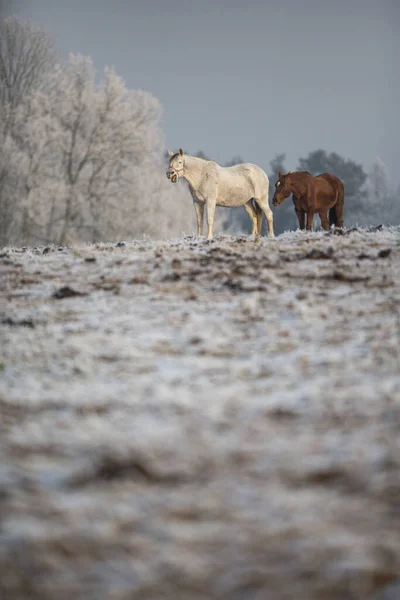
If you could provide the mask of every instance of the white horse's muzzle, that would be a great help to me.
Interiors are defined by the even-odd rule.
[[[172,183],[176,183],[178,178],[178,176],[174,171],[170,171],[170,170],[166,172],[167,179],[168,178]]]
[[[172,168],[170,168],[166,173],[167,178],[173,183],[176,183],[178,180],[179,176],[177,172],[177,171]]]

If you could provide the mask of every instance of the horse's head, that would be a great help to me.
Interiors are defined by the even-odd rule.
[[[289,196],[291,192],[290,181],[290,172],[286,174],[279,173],[278,180],[275,185],[275,190],[272,202],[274,206],[278,206],[280,204]]]
[[[184,153],[180,147],[179,152],[175,153],[168,151],[169,157],[170,155],[169,167],[166,173],[167,178],[173,183],[176,183],[183,175],[184,168],[185,164],[184,157]]]

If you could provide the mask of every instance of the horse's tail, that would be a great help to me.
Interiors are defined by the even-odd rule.
[[[336,185],[335,184],[336,200],[334,205],[329,211],[329,226],[331,227],[333,225],[342,228],[343,226],[343,219],[344,197],[344,186],[342,182],[338,178]]]
[[[329,227],[335,226],[336,227],[338,226],[337,207],[337,199],[336,202],[334,206],[329,210]]]

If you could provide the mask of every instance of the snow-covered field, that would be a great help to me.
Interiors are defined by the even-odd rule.
[[[52,599],[179,600],[365,600],[400,574],[400,227],[373,231],[351,230],[341,235],[295,232],[272,239],[222,236],[210,242],[187,237],[166,242],[141,241],[67,248],[3,249],[0,253],[2,309],[0,331],[0,597],[9,600]]]

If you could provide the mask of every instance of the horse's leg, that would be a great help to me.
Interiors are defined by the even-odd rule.
[[[336,223],[337,227],[343,228],[343,221],[344,199],[344,191],[342,187],[342,189],[337,196],[339,196],[337,202],[335,206],[336,210]]]
[[[204,210],[204,204],[196,201],[194,201],[194,206],[196,214],[197,222],[197,235],[198,237],[202,236],[203,232]]]
[[[342,228],[343,228],[343,203],[339,204],[339,202],[336,207],[336,223],[337,227]]]
[[[305,214],[303,210],[301,209],[297,210],[297,208],[295,211],[299,222],[299,226],[300,230],[304,230],[305,228]]]
[[[262,223],[263,212],[257,202],[253,199],[253,204],[256,214],[257,226],[257,230],[256,235],[260,236],[261,235]]]
[[[207,216],[208,230],[208,234],[207,239],[210,240],[213,236],[213,231],[214,217],[216,205],[216,199],[207,199],[206,206],[207,204]]]
[[[244,204],[243,206],[250,218],[252,223],[252,235],[257,235],[257,214],[255,209],[253,205],[253,201],[251,200]]]
[[[301,206],[300,199],[292,193],[292,199],[294,206],[296,215],[298,219],[300,231],[305,229],[305,213]]]
[[[320,215],[321,225],[324,230],[327,231],[329,230],[329,225],[328,216],[326,212],[321,212]]]
[[[268,201],[268,194],[266,198],[259,199],[261,198],[255,198],[255,199],[259,206],[261,208],[265,215],[267,220],[268,226],[269,237],[274,237],[273,222],[273,215],[272,211],[269,206]]]
[[[257,215],[257,235],[259,236],[261,235],[262,225],[262,221],[263,213],[261,209],[256,202],[255,204]]]
[[[344,197],[344,187],[340,182],[336,190],[336,202],[333,207],[329,210],[329,226],[333,225],[342,229],[343,225],[343,219]]]
[[[329,227],[336,226],[337,226],[337,205],[335,205],[329,209]]]
[[[306,228],[308,231],[312,231],[312,227],[314,214],[315,212],[314,208],[308,208],[307,213],[307,224]]]

